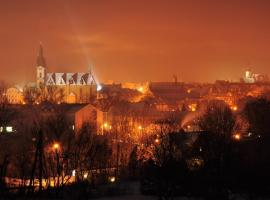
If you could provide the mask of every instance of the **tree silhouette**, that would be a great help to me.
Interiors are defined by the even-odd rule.
[[[235,124],[235,118],[231,110],[228,105],[221,101],[211,101],[207,106],[205,113],[200,117],[199,121],[199,125],[202,130],[205,131],[200,137],[198,143],[200,143],[202,151],[201,153],[206,164],[206,168],[208,171],[207,175],[220,181],[221,185],[226,183],[222,181],[226,176],[226,172],[228,172],[228,165],[230,161],[231,147],[232,135],[234,130]]]
[[[243,113],[249,124],[249,128],[250,132],[257,135],[258,136],[268,136],[270,131],[270,101],[264,98],[257,98],[247,102]]]

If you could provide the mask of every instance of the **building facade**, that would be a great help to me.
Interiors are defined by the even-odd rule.
[[[67,73],[59,72],[61,73],[52,72],[48,72],[45,58],[44,58],[42,45],[40,43],[39,52],[37,57],[36,76],[36,82],[37,88],[53,88],[59,90],[59,91],[63,97],[62,101],[66,103],[88,103],[95,99],[97,94],[97,84],[93,75],[91,71],[83,73],[79,72]]]

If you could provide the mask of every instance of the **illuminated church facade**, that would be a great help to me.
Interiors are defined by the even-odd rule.
[[[53,88],[61,92],[62,97],[61,101],[67,103],[88,103],[95,99],[97,94],[97,84],[93,75],[90,70],[84,73],[80,72],[67,73],[49,72],[48,73],[47,68],[46,61],[43,54],[43,48],[41,44],[40,45],[39,50],[37,58],[36,75],[36,82],[37,88],[45,88],[48,92],[48,88]]]

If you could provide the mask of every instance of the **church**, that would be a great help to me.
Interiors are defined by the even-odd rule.
[[[74,72],[70,73],[56,72],[48,72],[45,58],[44,58],[42,45],[40,44],[37,58],[36,75],[36,87],[40,89],[44,87],[47,93],[49,88],[53,88],[61,92],[62,97],[60,102],[71,103],[88,103],[95,99],[97,94],[97,84],[95,79],[89,68],[89,72]]]

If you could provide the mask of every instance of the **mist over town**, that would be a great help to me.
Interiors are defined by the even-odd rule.
[[[125,1],[89,0],[23,1],[0,1],[1,48],[0,71],[0,199],[167,199],[270,199],[269,169],[270,165],[270,123],[269,36],[270,30],[268,24],[270,3],[264,0],[254,1],[233,0],[223,1],[172,0],[166,1]]]

